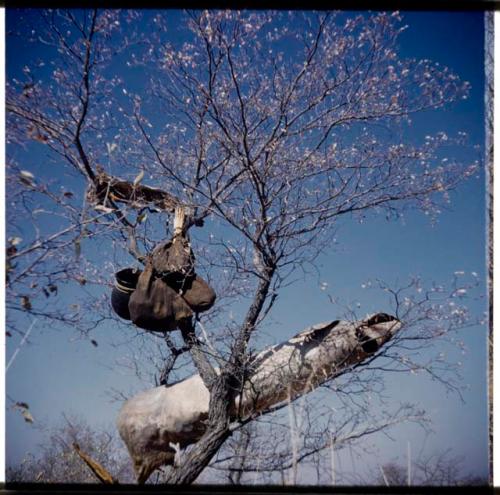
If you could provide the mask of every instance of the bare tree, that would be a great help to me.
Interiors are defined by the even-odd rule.
[[[30,317],[42,318],[87,332],[111,317],[104,291],[116,266],[131,261],[141,263],[157,242],[169,234],[169,217],[176,205],[188,212],[185,228],[190,234],[200,267],[216,288],[219,304],[199,321],[192,320],[168,341],[172,357],[190,355],[210,396],[204,435],[184,453],[182,465],[173,466],[164,480],[171,483],[192,483],[232,435],[231,422],[244,420],[231,415],[232,404],[247,382],[253,354],[252,341],[272,309],[281,288],[292,282],[292,274],[313,265],[318,254],[329,248],[338,225],[351,218],[363,219],[372,213],[397,218],[407,209],[418,209],[434,216],[449,201],[448,192],[476,171],[478,163],[461,163],[453,152],[465,145],[465,135],[448,136],[444,131],[421,140],[409,139],[412,114],[432,110],[467,96],[468,86],[449,70],[427,60],[404,60],[398,56],[396,41],[403,28],[399,13],[347,16],[335,12],[312,13],[209,11],[182,14],[183,37],[170,39],[166,24],[169,11],[145,16],[152,29],[140,28],[143,14],[135,11],[39,11],[36,23],[29,22],[33,12],[12,11],[10,36],[24,36],[45,49],[43,60],[35,60],[19,74],[7,77],[8,139],[8,197],[7,300],[10,326],[21,333]],[[386,370],[424,369],[450,387],[449,366],[437,366],[435,360],[418,364],[411,352],[465,323],[465,313],[448,312],[432,299],[439,289],[428,290],[405,306],[401,291],[421,288],[415,280],[408,287],[391,291],[405,332],[380,352],[349,368],[354,389],[359,382],[358,373],[366,369],[374,377]],[[33,152],[44,161],[42,178],[26,169],[21,158]],[[60,289],[67,284],[79,284],[83,297],[68,303]],[[242,299],[249,303],[246,313],[229,318],[231,304]],[[174,365],[170,363],[159,372],[163,384]],[[312,453],[328,443],[319,441],[305,450]],[[403,356],[395,344],[408,345]],[[46,214],[58,222],[43,221]],[[282,469],[291,460],[283,456]],[[44,177],[51,166],[51,180]]]
[[[479,476],[475,476],[467,472],[463,457],[457,456],[453,456],[451,450],[445,450],[431,454],[422,455],[412,464],[413,480],[413,485],[428,486],[484,486],[488,485],[488,480]],[[372,473],[372,479],[368,481],[369,484],[393,486],[407,486],[407,467],[394,462],[382,466],[378,473]]]
[[[17,464],[8,463],[6,471],[6,480],[10,482],[25,483],[29,482],[52,483],[95,483],[99,481],[78,455],[73,445],[78,444],[80,448],[100,464],[113,467],[114,474],[120,478],[122,482],[133,482],[134,476],[125,452],[121,447],[119,438],[114,431],[108,431],[104,429],[94,430],[82,419],[64,417],[60,425],[45,432],[44,440],[37,455],[28,454]]]

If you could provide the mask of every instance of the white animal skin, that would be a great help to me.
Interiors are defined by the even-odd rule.
[[[242,397],[238,396],[232,409],[232,415],[235,419],[266,412],[269,408],[308,392],[336,376],[350,366],[363,360],[377,350],[401,328],[401,322],[387,315],[379,314],[358,322],[334,321],[313,326],[301,332],[287,341],[260,352],[252,362],[253,373],[245,385]],[[154,469],[174,462],[175,451],[169,444],[178,444],[183,447],[195,442],[202,436],[205,430],[204,421],[208,416],[210,394],[199,375],[194,375],[184,380],[167,386],[157,387],[143,392],[126,401],[119,414],[117,422],[119,432],[131,455],[139,481],[145,481]],[[379,315],[392,319],[388,321],[377,321]]]

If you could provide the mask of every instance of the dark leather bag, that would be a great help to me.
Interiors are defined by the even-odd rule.
[[[173,236],[173,239],[160,244],[152,251],[152,260],[154,271],[161,276],[168,279],[171,274],[177,277],[180,275],[187,277],[194,275],[194,270],[195,258],[191,248],[190,242],[181,234]]]
[[[198,313],[206,311],[212,307],[215,302],[216,297],[216,293],[204,279],[198,275],[188,278],[183,285],[181,295],[195,313]]]
[[[167,332],[176,329],[179,320],[191,317],[193,313],[185,301],[160,277],[155,276],[152,260],[149,259],[144,270],[139,277],[135,291],[131,294],[128,306],[132,322],[139,327],[147,330]]]

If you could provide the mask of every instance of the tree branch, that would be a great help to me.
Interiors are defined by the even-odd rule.
[[[98,463],[80,449],[79,445],[75,442],[73,443],[73,447],[76,452],[89,468],[101,483],[106,484],[119,484],[118,480],[117,480],[104,468]]]
[[[192,319],[187,320],[183,320],[179,322],[179,327],[184,341],[189,348],[194,363],[208,390],[211,390],[217,377],[217,374],[207,357],[206,353],[195,333],[194,325]]]

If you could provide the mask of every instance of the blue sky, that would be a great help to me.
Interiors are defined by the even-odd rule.
[[[337,234],[338,244],[319,259],[321,275],[313,275],[284,290],[278,301],[267,330],[275,341],[283,340],[310,324],[337,318],[340,308],[331,305],[326,294],[336,295],[345,303],[359,304],[359,315],[375,311],[386,311],[387,300],[360,287],[369,279],[382,278],[388,281],[404,280],[417,274],[427,281],[447,282],[455,271],[476,272],[485,293],[485,212],[484,171],[479,173],[452,193],[450,210],[442,213],[434,226],[423,214],[408,213],[404,222],[388,222],[383,218],[371,216],[366,222],[344,221]],[[51,425],[59,423],[63,412],[77,414],[91,423],[112,425],[120,404],[109,402],[108,388],[138,387],[133,378],[113,369],[111,363],[125,351],[111,345],[118,333],[125,330],[101,326],[93,334],[100,347],[93,347],[88,340],[73,340],[74,335],[48,328],[38,321],[33,328],[34,339],[22,348],[7,374],[7,393],[16,400],[28,402],[36,421],[35,427],[24,422],[18,411],[6,410],[7,463],[16,463],[28,452],[34,452],[42,438],[36,423]],[[453,395],[446,395],[442,387],[424,378],[407,374],[388,377],[390,394],[398,400],[410,400],[422,405],[432,417],[434,433],[425,439],[421,431],[413,426],[398,427],[394,432],[395,442],[381,436],[370,437],[370,442],[375,444],[384,460],[404,459],[408,440],[416,451],[452,448],[454,454],[466,456],[466,464],[474,474],[486,475],[487,469],[486,326],[474,326],[461,333],[469,352],[463,357],[463,375],[472,388],[464,394],[465,404]],[[468,131],[471,142],[484,146],[483,14],[479,12],[404,12],[404,22],[410,26],[398,40],[402,57],[428,58],[450,67],[463,79],[471,83],[470,99],[461,100],[442,111],[422,114],[414,118],[415,137],[443,130],[452,133],[462,130]],[[7,44],[7,73],[15,74],[32,58],[36,58],[36,52],[23,50],[23,41]],[[38,176],[48,175],[41,156],[24,157],[26,166]],[[471,302],[471,311],[480,315],[487,307],[483,299]],[[6,363],[20,341],[8,338]],[[15,20],[15,13],[7,12],[7,29]],[[328,284],[327,292],[320,289],[322,281]],[[70,291],[65,298],[79,297]],[[346,456],[341,462],[351,462]]]

